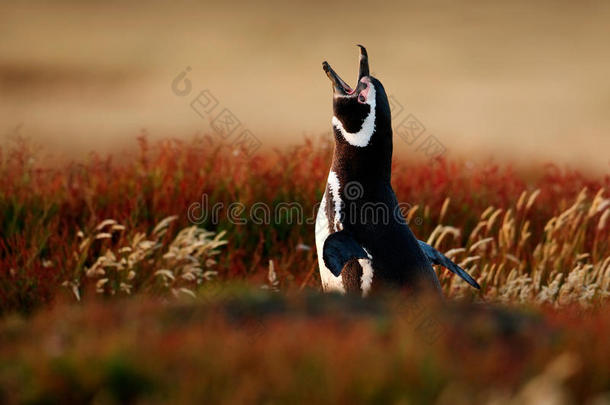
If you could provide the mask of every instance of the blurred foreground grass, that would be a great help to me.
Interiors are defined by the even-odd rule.
[[[426,301],[413,301],[396,294],[366,300],[307,292],[289,295],[225,284],[221,289],[206,288],[198,298],[166,302],[145,298],[92,300],[83,305],[59,305],[28,318],[14,314],[0,320],[0,403],[153,403],[313,403],[532,404],[607,403],[610,399],[610,347],[606,344],[610,328],[608,311],[567,307],[560,311],[543,308],[510,308],[484,304],[448,304],[442,308]]]

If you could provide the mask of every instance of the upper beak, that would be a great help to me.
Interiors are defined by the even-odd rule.
[[[325,60],[323,63],[323,69],[326,73],[326,74],[333,84],[334,92],[344,95],[351,93],[352,91],[351,87],[341,79],[338,75],[330,66]]]
[[[346,82],[342,80],[339,76],[331,67],[325,60],[323,63],[323,69],[331,81],[333,85],[334,92],[343,95],[352,94],[354,91]],[[360,49],[360,60],[358,80],[357,86],[362,78],[369,75],[368,55],[365,47],[361,45],[357,45]]]
[[[358,83],[364,77],[369,75],[369,70],[368,55],[365,47],[359,44],[356,46],[360,47],[360,64],[359,68]]]

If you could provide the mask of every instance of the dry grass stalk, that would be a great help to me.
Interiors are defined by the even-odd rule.
[[[82,241],[77,250],[73,253],[76,263],[72,279],[64,281],[63,286],[70,288],[77,300],[81,299],[83,286],[90,280],[94,282],[96,293],[110,295],[124,294],[129,295],[136,291],[158,294],[170,293],[175,296],[182,295],[195,296],[196,287],[216,275],[214,257],[221,252],[217,249],[227,243],[223,238],[225,233],[214,234],[196,226],[191,226],[180,230],[173,239],[166,240],[169,227],[178,217],[172,215],[160,221],[149,235],[138,231],[130,237],[125,235],[126,227],[111,219],[102,221],[91,235],[86,235],[80,230],[78,234]],[[102,252],[95,259],[91,258],[97,251]]]
[[[468,271],[480,270],[476,277],[482,286],[481,296],[506,302],[533,302],[561,305],[578,302],[585,306],[610,296],[610,258],[607,254],[608,248],[608,235],[605,231],[610,211],[610,200],[603,197],[606,190],[600,188],[591,199],[587,189],[583,188],[569,207],[558,213],[546,223],[541,235],[535,235],[531,227],[530,217],[541,190],[536,190],[530,194],[523,192],[514,206],[504,210],[490,206],[481,214],[480,219],[468,236],[466,246],[453,246],[448,252],[454,257],[459,253],[468,252],[472,255],[464,258],[458,264]],[[438,247],[443,243],[447,234],[452,234],[454,242],[458,240],[460,229],[438,225],[429,236],[428,243]],[[452,296],[463,296],[462,284],[454,276],[441,280],[446,293]],[[502,213],[504,213],[499,226],[495,227]],[[533,238],[537,242],[533,247]]]

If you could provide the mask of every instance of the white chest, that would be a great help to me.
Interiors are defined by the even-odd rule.
[[[335,276],[326,266],[323,259],[323,249],[325,240],[331,233],[330,229],[334,232],[342,230],[343,226],[340,221],[341,207],[342,207],[339,195],[339,183],[336,174],[331,171],[329,175],[329,183],[330,195],[333,201],[327,201],[327,193],[324,194],[317,214],[315,226],[315,235],[320,275],[323,291],[328,292],[336,291],[345,294],[346,290],[341,276]],[[369,293],[372,283],[374,272],[372,265],[372,256],[367,252],[369,259],[358,259],[358,261],[363,271],[361,279],[361,285],[362,295],[365,296]],[[327,204],[333,203],[334,219],[333,224],[329,224],[329,220],[327,214]]]
[[[345,293],[345,289],[341,277],[334,276],[324,263],[323,258],[323,248],[325,240],[330,235],[329,226],[329,222],[326,213],[326,195],[323,196],[321,203],[320,208],[317,214],[315,226],[315,232],[316,246],[318,258],[320,276],[323,290],[326,292],[335,291]]]

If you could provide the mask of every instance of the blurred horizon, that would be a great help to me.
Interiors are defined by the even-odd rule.
[[[260,140],[264,149],[301,143],[305,137],[329,133],[332,112],[330,85],[320,66],[325,59],[351,85],[357,73],[357,42],[367,46],[373,71],[397,106],[394,112],[394,128],[410,114],[445,147],[448,158],[480,160],[492,157],[497,161],[518,164],[545,162],[605,173],[610,172],[610,53],[606,44],[610,34],[610,3],[529,2],[471,2],[460,5],[449,2],[391,2],[380,4],[348,2],[293,4],[275,1],[253,4],[246,2],[155,1],[144,7],[139,2],[61,1],[3,2],[0,7],[0,144],[5,145],[15,129],[47,150],[73,157],[92,151],[109,152],[135,146],[135,138],[145,130],[152,139],[189,138],[196,134],[213,133],[209,116],[200,117],[189,104],[204,89],[218,101],[217,113],[227,107],[245,128]],[[394,133],[397,159],[422,159],[415,146],[405,143]],[[171,84],[186,68],[192,88],[187,96],[176,95]]]

